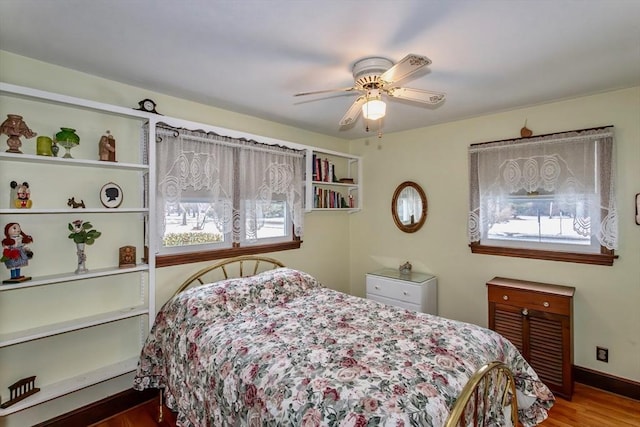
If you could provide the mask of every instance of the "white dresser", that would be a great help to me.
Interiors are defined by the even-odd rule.
[[[366,274],[366,298],[387,304],[430,314],[437,315],[437,278],[429,274],[414,272],[407,274],[402,274],[396,269],[384,269]]]

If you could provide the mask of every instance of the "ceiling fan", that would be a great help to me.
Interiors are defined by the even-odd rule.
[[[365,119],[376,120],[385,116],[386,106],[382,97],[397,98],[420,103],[434,105],[444,100],[446,94],[420,89],[395,86],[397,82],[406,78],[432,63],[430,59],[424,56],[414,54],[410,54],[395,64],[391,60],[381,57],[367,57],[356,62],[353,67],[354,86],[346,88],[324,90],[298,93],[293,96],[302,96],[334,92],[357,92],[361,94],[350,107],[340,121],[340,126],[350,125],[357,119],[361,111]]]

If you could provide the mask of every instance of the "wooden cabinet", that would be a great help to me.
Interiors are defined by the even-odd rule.
[[[307,153],[306,178],[305,182],[306,192],[306,211],[341,210],[351,212],[359,211],[362,207],[362,170],[360,157],[327,150],[309,149]]]
[[[571,400],[573,390],[573,376],[572,372],[573,358],[572,313],[575,288],[571,287],[496,277],[488,282],[489,328],[496,331],[511,341],[535,370],[543,382],[557,395]]]
[[[409,274],[401,274],[397,269],[383,269],[378,271],[366,274],[366,298],[387,304],[430,314],[437,315],[437,277],[428,274],[413,272]]]

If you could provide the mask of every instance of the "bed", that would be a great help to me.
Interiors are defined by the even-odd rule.
[[[457,401],[459,406],[467,405],[459,397],[471,378],[493,362],[498,362],[512,374],[517,400],[509,390],[499,392],[488,386],[483,396],[508,408],[510,401],[518,400],[518,420],[524,427],[536,425],[543,421],[554,401],[553,395],[511,343],[497,333],[475,325],[394,307],[328,289],[307,273],[289,268],[270,258],[243,257],[232,262],[240,265],[238,277],[228,277],[229,260],[205,269],[189,278],[159,312],[142,351],[134,381],[134,389],[158,388],[163,390],[166,405],[177,413],[177,426],[443,426],[450,418]],[[495,411],[487,425],[509,425],[509,411]],[[221,280],[210,283],[205,275],[224,269]],[[255,267],[246,270],[243,265],[256,261]]]

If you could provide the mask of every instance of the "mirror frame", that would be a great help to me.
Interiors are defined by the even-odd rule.
[[[426,195],[422,188],[417,183],[410,181],[405,181],[398,186],[394,192],[391,204],[392,216],[397,227],[402,231],[408,233],[413,233],[417,231],[422,227],[426,220],[428,210],[427,199]],[[398,200],[402,191],[409,187],[413,188],[421,198],[422,204],[422,212],[417,222],[412,225],[403,224],[398,217],[397,208]]]

